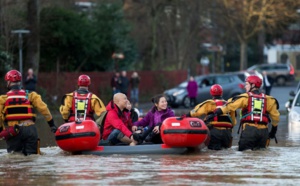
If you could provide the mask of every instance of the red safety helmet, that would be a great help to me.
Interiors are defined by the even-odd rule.
[[[215,84],[211,86],[210,91],[211,96],[221,96],[223,94],[223,90],[221,85],[217,84]]]
[[[78,78],[78,86],[85,86],[86,87],[90,85],[91,83],[90,77],[87,75],[80,75]]]
[[[22,76],[20,72],[16,70],[10,70],[10,71],[6,73],[5,77],[5,81],[14,82],[20,82],[22,80]]]
[[[254,87],[260,88],[262,84],[262,79],[255,75],[251,75],[247,77],[245,81],[251,84],[253,84],[256,86]]]

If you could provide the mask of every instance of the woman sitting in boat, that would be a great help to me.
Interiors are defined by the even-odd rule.
[[[123,113],[124,113],[125,118],[124,123],[128,125],[126,126],[131,126],[129,127],[131,130],[132,126],[132,123],[138,121],[138,118],[139,116],[136,110],[137,109],[132,108],[132,105],[130,101],[128,101],[126,108],[125,108]]]
[[[175,116],[173,111],[168,107],[168,104],[165,96],[161,94],[154,97],[151,100],[154,105],[142,120],[133,123],[132,131],[134,131],[134,132],[138,130],[138,127],[142,127],[144,128],[143,133],[139,134],[134,133],[134,138],[140,143],[144,142],[143,141],[147,142],[151,142],[157,144],[162,143],[161,137],[160,134],[160,127],[162,123],[166,118]]]
[[[104,124],[103,136],[103,140],[108,140],[110,144],[111,145],[115,145],[121,143],[129,144],[129,145],[133,146],[137,144],[137,141],[134,140],[132,133],[130,129],[131,126],[128,126],[126,115],[126,114],[123,109],[126,109],[128,102],[127,96],[125,94],[121,93],[116,93],[113,98],[113,101],[109,103],[106,107],[107,111],[108,110]]]

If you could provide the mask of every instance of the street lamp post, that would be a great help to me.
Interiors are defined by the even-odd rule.
[[[12,31],[11,32],[11,33],[16,34],[18,34],[18,38],[19,52],[19,70],[22,75],[23,67],[22,69],[23,64],[22,53],[22,47],[23,41],[22,34],[27,34],[31,32],[28,30],[14,30]]]
[[[118,71],[118,61],[124,59],[124,54],[122,53],[113,53],[112,57],[113,59],[114,65],[113,63],[114,70]]]

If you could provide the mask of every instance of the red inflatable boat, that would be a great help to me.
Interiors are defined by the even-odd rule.
[[[164,143],[169,146],[174,147],[197,147],[202,144],[206,142],[206,140],[208,140],[209,131],[202,119],[194,118],[186,118],[170,117],[170,118],[165,119],[161,127],[161,136]]]
[[[109,146],[107,142],[102,143],[101,141],[99,146],[98,144],[100,138],[98,133],[99,129],[93,121],[83,121],[82,123],[78,124],[74,122],[65,124],[59,127],[58,131],[56,133],[56,142],[61,149],[71,152],[79,152],[82,154],[105,155],[114,154],[181,154],[186,152],[190,149],[200,149],[205,146],[209,133],[208,129],[203,121],[197,118],[184,118],[172,117],[166,119],[161,126],[161,136],[164,144],[144,144],[135,146],[121,145]]]
[[[92,150],[96,148],[99,142],[100,138],[100,133],[99,129],[97,125],[94,121],[90,120],[85,120],[83,121],[79,121],[67,123],[64,124],[59,127],[55,134],[55,137],[57,145],[63,150],[71,152],[74,152],[88,150]]]

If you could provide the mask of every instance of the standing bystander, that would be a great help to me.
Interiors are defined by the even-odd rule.
[[[139,89],[140,77],[139,77],[137,72],[133,72],[133,73],[130,80],[131,90],[131,96],[132,104],[136,107],[138,107],[139,95]]]
[[[31,91],[35,91],[36,89],[36,85],[37,81],[36,77],[33,72],[33,69],[31,68],[29,68],[27,74],[24,84],[25,84],[25,89]]]
[[[193,76],[190,76],[190,78],[187,86],[188,96],[190,100],[190,107],[194,107],[196,104],[196,100],[198,88],[197,82],[195,81]]]
[[[274,81],[272,77],[267,75],[267,72],[265,71],[261,72],[263,73],[263,89],[264,87],[265,94],[270,95],[271,89],[272,89],[273,81]]]
[[[127,73],[126,71],[122,71],[121,74],[119,84],[120,82],[119,86],[120,84],[120,92],[126,95],[127,97],[129,84],[129,79],[127,77]]]
[[[120,78],[120,74],[119,72],[115,72],[115,73],[111,80],[111,85],[113,93],[113,95],[120,92],[120,82],[119,84]]]

